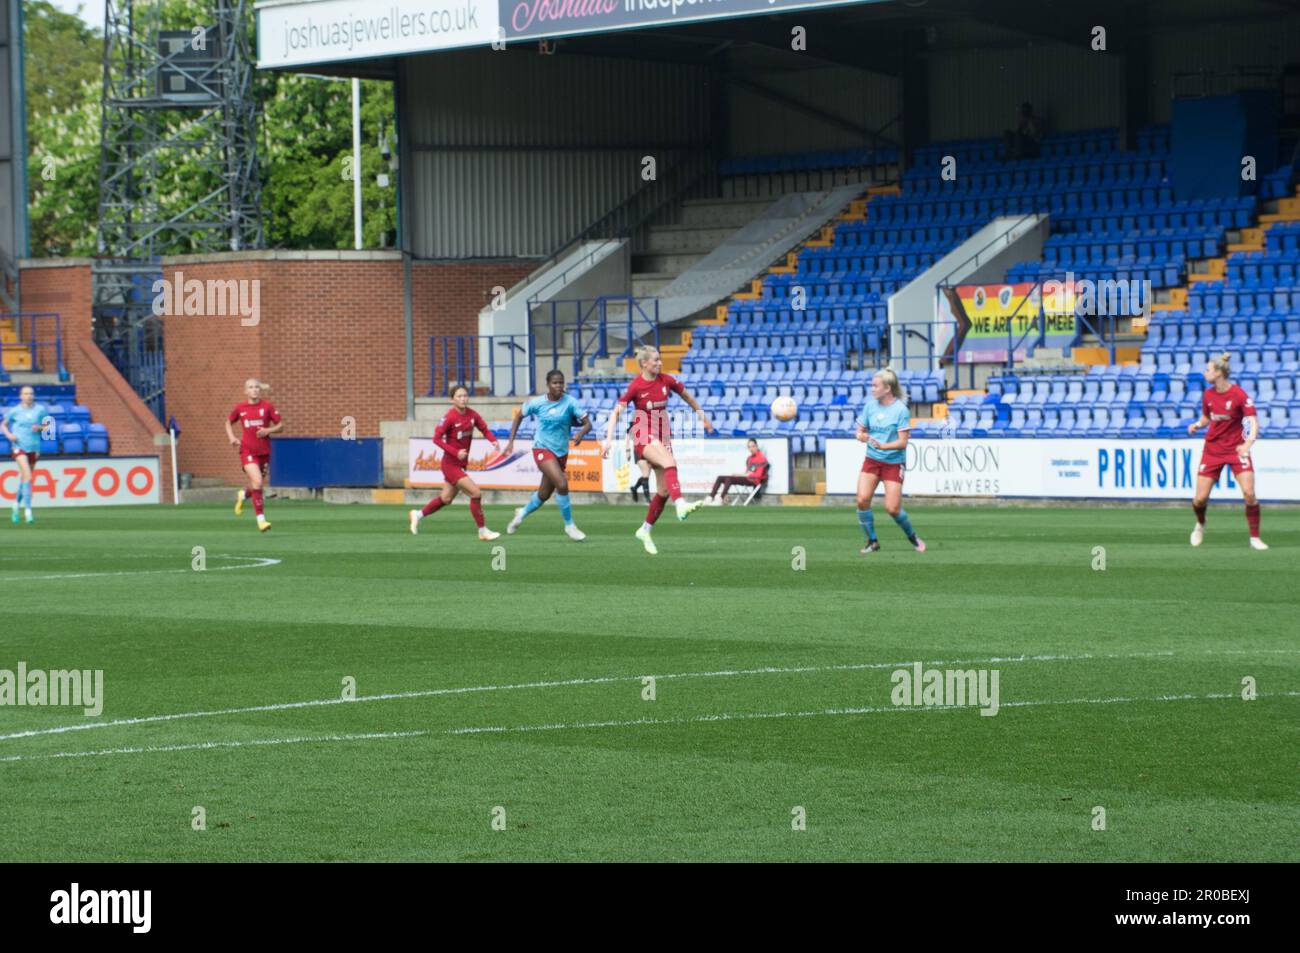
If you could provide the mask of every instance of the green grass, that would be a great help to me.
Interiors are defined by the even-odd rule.
[[[355,677],[359,696],[501,685],[505,688],[183,718],[0,739],[0,860],[851,859],[906,860],[1299,860],[1296,770],[1300,733],[1300,510],[1264,509],[1265,554],[1249,551],[1240,508],[1212,510],[1206,545],[1188,547],[1189,514],[1169,509],[1016,509],[909,507],[931,551],[916,555],[882,512],[877,520],[884,551],[866,559],[851,509],[705,509],[681,525],[667,513],[655,533],[661,555],[651,559],[633,538],[640,508],[576,507],[586,543],[565,540],[552,506],[530,518],[520,535],[480,544],[464,506],[433,516],[413,539],[401,508],[272,502],[270,534],[216,506],[42,510],[34,527],[1,525],[0,576],[9,606],[0,635],[0,667],[104,669],[106,706],[98,720],[68,708],[0,707],[0,734],[161,715],[339,698],[344,676]],[[1000,713],[893,708],[891,671],[919,660],[1000,671]],[[280,559],[269,567],[218,572],[232,556]],[[655,701],[643,700],[641,675],[658,675]],[[488,507],[489,524],[503,530],[510,508]],[[1259,700],[1239,699],[1244,676],[1257,680]],[[205,547],[208,571],[191,571],[193,547]],[[1107,830],[1091,830],[1094,805],[1107,809]],[[207,831],[191,830],[193,807],[206,809]],[[791,830],[793,807],[806,809],[807,831]],[[505,807],[506,831],[490,828],[493,807]],[[493,545],[505,545],[506,569],[493,569]],[[792,569],[793,547],[805,548],[806,570]],[[1093,571],[1095,546],[1105,547],[1106,571]],[[474,727],[540,730],[450,733]]]

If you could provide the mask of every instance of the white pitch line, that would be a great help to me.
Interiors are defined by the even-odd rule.
[[[648,676],[644,674],[605,676],[406,691],[365,696],[348,699],[337,697],[213,710],[204,710],[81,723],[0,734],[0,741],[66,733],[183,720],[381,701],[403,700],[480,693],[637,682]],[[769,667],[673,673],[651,676],[658,680],[735,677],[752,675],[817,673],[821,672],[893,669],[912,667],[917,660],[900,662],[845,663],[820,666]],[[1176,658],[1172,650],[1145,653],[1013,656],[950,660],[922,660],[922,665],[940,667],[1035,662],[1106,660],[1128,660],[1148,658]],[[1267,654],[1300,654],[1300,650],[1208,650],[1195,654],[1212,655]]]
[[[978,711],[977,706],[876,706],[839,708],[788,712],[757,712],[723,713],[667,719],[651,718],[510,726],[474,726],[437,731],[426,730],[309,736],[119,748],[0,757],[0,763],[7,763],[131,754],[144,754],[270,746],[291,744],[348,742],[436,736],[461,736],[481,734],[505,734],[652,726],[678,726],[691,724],[818,717],[840,717],[890,713],[940,711]],[[1000,708],[1018,708],[1069,705],[1099,705],[1236,699],[1236,693],[1211,693],[1203,695],[1192,694],[1086,699],[1014,701],[1001,704]],[[1282,697],[1300,697],[1300,690],[1281,693],[1260,693],[1257,698]]]
[[[218,566],[202,570],[184,569],[170,569],[53,574],[36,576],[30,575],[0,579],[0,584],[6,583],[42,580],[145,575],[226,571],[262,568],[280,564],[282,560],[273,558],[224,555],[212,555],[212,559],[230,559],[251,560],[248,565]]]

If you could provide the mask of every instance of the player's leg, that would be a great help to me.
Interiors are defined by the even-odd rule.
[[[642,452],[643,457],[649,461],[656,473],[658,490],[655,496],[671,498],[675,504],[678,520],[684,520],[707,502],[703,498],[693,503],[689,503],[683,498],[678,477],[677,464],[669,448],[656,438]],[[661,502],[659,506],[661,512],[665,503]],[[651,506],[655,505],[652,499]]]
[[[270,524],[266,519],[264,511],[263,488],[264,481],[262,465],[256,462],[245,463],[243,469],[247,479],[248,487],[247,496],[252,501],[257,519],[259,531],[264,531],[270,528]]]
[[[569,485],[563,461],[552,458],[544,461],[542,467],[546,480],[554,489],[556,503],[560,510],[566,535],[577,541],[585,540],[585,534],[574,525],[569,494]]]
[[[429,516],[452,503],[458,493],[454,478],[450,479],[444,472],[444,484],[439,494],[431,499],[423,508],[408,510],[408,516],[411,534],[418,534],[418,525],[423,518]]]
[[[1265,550],[1269,547],[1260,539],[1260,507],[1255,491],[1255,475],[1253,470],[1242,470],[1235,473],[1235,478],[1241,488],[1250,538],[1251,547],[1258,550]]]
[[[660,489],[654,494],[650,495],[650,500],[645,520],[635,533],[636,537],[642,542],[646,552],[652,555],[657,554],[657,548],[653,542],[651,535],[653,525],[657,521],[663,510],[668,498],[662,468],[652,461],[651,465],[656,477],[656,486]]]
[[[880,545],[876,535],[873,512],[871,508],[874,495],[880,478],[874,473],[864,471],[859,473],[856,492],[857,518],[865,538],[865,544],[860,553],[866,554],[880,550]]]
[[[1208,502],[1211,491],[1218,479],[1219,470],[1215,469],[1213,477],[1204,473],[1198,475],[1192,506],[1196,519],[1196,525],[1190,537],[1191,546],[1200,546],[1203,542]]]
[[[909,517],[902,505],[902,483],[884,479],[885,493],[885,506],[887,511],[918,552],[924,552],[926,547],[923,541],[918,537],[913,528]]]
[[[478,529],[479,539],[487,541],[498,538],[500,534],[487,528],[481,502],[481,491],[475,482],[468,476],[463,476],[457,483],[457,487],[469,497],[471,514]]]
[[[525,518],[538,509],[550,498],[554,491],[555,486],[549,474],[548,470],[543,464],[543,459],[538,459],[537,464],[542,475],[538,488],[524,506],[516,509],[506,531],[509,535],[515,533]]]
[[[20,472],[20,481],[12,512],[12,522],[17,524],[20,520],[20,508],[25,506],[28,522],[32,522],[31,500],[33,472],[29,456],[25,453],[18,453],[15,458]]]

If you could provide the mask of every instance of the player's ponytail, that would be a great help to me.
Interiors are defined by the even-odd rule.
[[[1210,366],[1220,373],[1225,380],[1230,379],[1231,373],[1231,356],[1229,352],[1223,352],[1216,358],[1212,358],[1209,362]]]
[[[891,369],[887,367],[877,372],[876,376],[880,378],[889,389],[891,394],[897,399],[901,401],[906,401],[906,393],[900,382],[896,373]]]

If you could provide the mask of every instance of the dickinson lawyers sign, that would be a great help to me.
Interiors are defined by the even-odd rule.
[[[950,439],[946,440],[917,439],[909,442],[904,480],[905,494],[969,497],[1024,497],[1175,500],[1191,498],[1203,444],[1201,440]],[[1300,440],[1263,440],[1256,443],[1252,457],[1256,472],[1256,493],[1264,501],[1300,501]],[[827,441],[827,493],[854,494],[863,456],[863,444],[854,440],[834,439]],[[1214,494],[1214,499],[1241,499],[1240,489],[1225,468]]]
[[[876,2],[880,0],[363,0],[263,0],[257,5],[258,65],[264,69],[486,45],[496,41],[554,37],[804,9]]]

